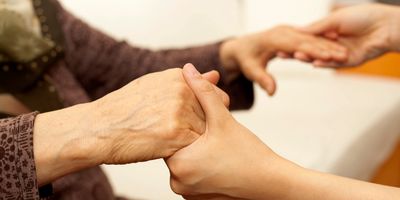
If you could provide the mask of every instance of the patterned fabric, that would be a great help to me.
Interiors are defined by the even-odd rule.
[[[231,97],[231,109],[243,109],[251,107],[254,97],[252,83],[242,76],[231,82],[224,81],[225,73],[219,62],[219,43],[200,47],[176,50],[153,51],[132,46],[124,42],[119,42],[92,28],[65,11],[59,5],[57,13],[65,36],[65,57],[54,64],[48,71],[48,77],[55,87],[61,99],[66,107],[90,101],[99,98],[116,89],[145,74],[163,70],[174,67],[182,67],[185,63],[190,62],[194,64],[203,72],[211,70],[218,70],[222,76],[222,80],[219,86],[225,90]],[[82,199],[89,200],[112,200],[116,199],[105,175],[99,166],[65,176],[53,182],[54,195],[52,199],[78,200]],[[30,191],[20,190],[13,185],[12,190],[20,193],[13,193],[8,199],[18,199],[22,196],[27,197],[21,199],[39,199],[39,196],[29,197]],[[33,168],[28,166],[22,170],[30,172],[27,178],[35,180],[34,165]],[[6,130],[10,130],[11,123],[0,120]],[[1,178],[6,182],[15,180],[2,174]],[[2,181],[0,182],[0,191],[7,187]],[[0,192],[0,199],[7,199],[4,193]],[[25,148],[32,150],[32,143]],[[34,164],[32,156],[28,162]],[[13,122],[18,118],[6,119]],[[5,164],[10,163],[9,159],[5,160]],[[32,137],[32,130],[27,134]],[[33,124],[33,118],[28,123]],[[0,166],[0,170],[4,170],[4,167]],[[10,132],[4,131],[8,136]],[[6,152],[10,152],[7,148]]]
[[[38,191],[36,177],[33,150],[33,134],[32,136],[35,115],[38,113],[31,113],[33,114],[22,115],[15,118],[7,118],[0,121],[0,195],[1,199],[37,199],[38,195]]]

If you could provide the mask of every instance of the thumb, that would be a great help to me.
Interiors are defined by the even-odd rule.
[[[216,86],[220,78],[220,76],[218,72],[214,70],[207,72],[203,74],[202,75],[203,78],[207,80],[211,83],[212,83],[215,90],[222,100],[225,106],[225,107],[229,108],[230,103],[230,99],[228,94],[227,94],[222,90]]]
[[[310,34],[317,35],[321,35],[325,33],[332,32],[336,32],[338,29],[339,24],[335,21],[333,16],[330,16],[318,21],[311,24],[311,25],[301,28],[299,29],[302,31]]]
[[[223,118],[224,115],[230,112],[226,109],[221,97],[217,93],[212,84],[201,76],[201,75],[192,64],[186,64],[183,68],[183,76],[197,98],[204,111],[206,118],[210,122]]]

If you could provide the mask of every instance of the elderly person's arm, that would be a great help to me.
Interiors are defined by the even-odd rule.
[[[0,120],[0,190],[1,188],[0,199],[17,199],[21,196],[25,199],[37,199],[37,186],[41,186],[51,182],[65,175],[102,164],[120,164],[140,162],[155,159],[169,157],[180,149],[192,143],[205,131],[204,114],[196,98],[182,77],[181,69],[171,69],[166,71],[146,75],[111,93],[93,102],[79,105],[47,113],[39,114],[35,117],[36,113]],[[215,84],[219,77],[217,72],[210,72],[203,75],[211,82]],[[220,90],[216,88],[224,102],[228,104],[229,100],[228,96]]]

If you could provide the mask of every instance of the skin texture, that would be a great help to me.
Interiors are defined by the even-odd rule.
[[[198,99],[205,113],[206,121],[206,131],[192,144],[178,151],[166,161],[171,173],[171,188],[175,192],[190,200],[203,199],[244,199],[261,200],[268,199],[291,200],[345,200],[349,199],[360,200],[378,199],[387,200],[399,199],[400,189],[350,179],[305,169],[286,160],[276,154],[250,131],[236,121],[228,111],[210,83],[201,77],[193,66],[186,66],[183,71],[185,79]]]
[[[389,51],[399,51],[400,47],[400,9],[396,6],[391,6],[380,4],[367,4],[363,5],[348,7],[337,10],[327,17],[310,25],[301,30],[312,35],[321,36],[334,41],[348,49],[348,59],[344,62],[336,62],[332,61],[328,62],[317,59],[313,64],[320,67],[332,67],[355,66],[369,60],[377,57]],[[294,57],[301,59],[298,55]]]
[[[271,74],[267,73],[265,69],[269,61],[278,55],[279,51],[281,55],[284,54],[291,55],[297,52],[302,52],[303,54],[308,56],[308,61],[316,60],[316,59],[328,62],[334,61],[341,62],[347,59],[346,49],[340,45],[328,40],[302,32],[293,27],[287,26],[277,26],[277,27],[257,33],[247,35],[230,40],[229,40],[222,44],[220,51],[221,63],[232,78],[242,73],[249,79],[259,84],[263,89],[267,91],[269,95],[274,95],[276,88],[276,84],[274,79]]]
[[[142,77],[94,102],[75,106],[62,110],[40,114],[36,118],[34,129],[34,151],[39,186],[45,184],[59,177],[86,168],[102,164],[119,164],[132,163],[168,157],[180,149],[194,142],[205,130],[204,114],[195,96],[184,80],[180,69],[172,69],[161,72],[150,74]],[[219,77],[218,72],[213,71],[202,75],[215,85]],[[214,86],[220,96],[220,100],[228,106],[230,98],[222,91]]]

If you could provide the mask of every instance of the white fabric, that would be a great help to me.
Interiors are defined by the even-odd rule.
[[[13,11],[21,15],[25,22],[27,27],[33,32],[39,36],[41,35],[40,23],[35,13],[31,0],[0,0],[0,10],[5,9]]]

